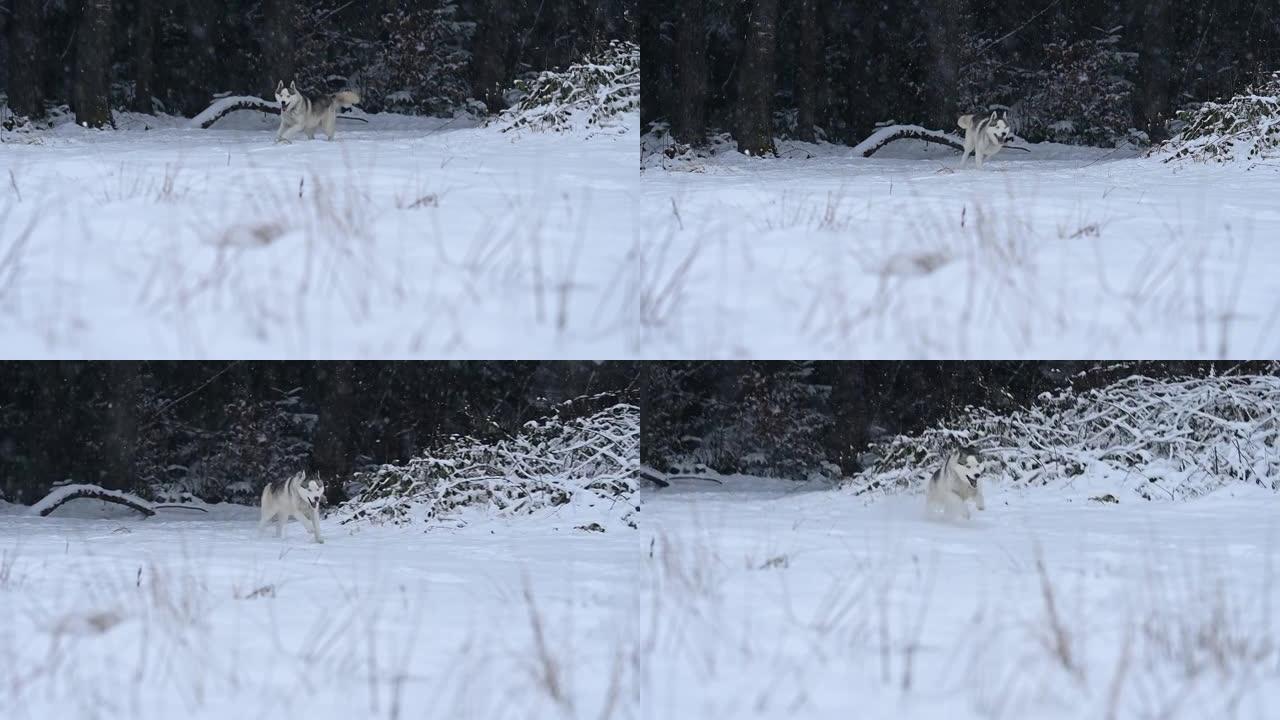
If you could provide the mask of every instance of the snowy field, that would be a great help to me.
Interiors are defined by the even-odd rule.
[[[1033,145],[1029,153],[1006,150],[979,172],[970,165],[956,172],[959,156],[948,149],[901,140],[866,160],[839,146],[782,143],[780,159],[758,160],[731,151],[705,160],[677,161],[651,156],[642,175],[639,223],[644,248],[633,349],[650,357],[775,357],[1118,358],[1272,356],[1280,350],[1280,164],[1167,165],[1120,151],[1049,145]]]
[[[0,153],[0,332],[4,357],[187,358],[611,357],[622,354],[624,298],[615,291],[632,239],[639,118],[633,114],[622,129],[596,133],[504,133],[467,122],[397,116],[368,116],[369,124],[340,119],[337,140],[273,145],[278,118],[242,110],[221,120],[210,130],[191,129],[183,119],[122,116],[120,132],[95,132],[68,125],[37,136],[37,144],[6,143]]]
[[[927,521],[919,497],[864,498],[777,481],[734,478],[729,486],[683,483],[648,494],[639,531],[592,533],[572,530],[574,518],[555,514],[430,531],[368,527],[356,533],[327,520],[324,545],[312,544],[295,522],[282,541],[257,535],[254,509],[222,507],[209,515],[169,509],[147,520],[81,499],[42,519],[25,508],[0,505],[0,706],[5,718],[350,717],[556,718],[1149,718],[1266,718],[1280,699],[1280,635],[1273,626],[1277,496],[1245,487],[1182,503],[1150,503],[1122,493],[1118,505],[1089,501],[1103,486],[1017,492],[987,485],[988,508],[967,523]]]
[[[163,510],[150,519],[78,499],[45,518],[29,515],[29,509],[0,504],[0,712],[6,720],[53,718],[512,718],[634,718],[636,684],[633,639],[640,636],[637,579],[645,571],[638,532],[575,532],[570,518],[551,514],[508,522],[490,521],[428,532],[368,527],[354,534],[330,520],[322,522],[325,544],[312,544],[298,523],[291,523],[283,541],[256,534],[256,509],[220,506],[208,515],[185,510]]]
[[[964,524],[925,520],[921,496],[895,496],[871,501],[839,491],[797,491],[795,483],[737,479],[723,486],[702,482],[654,491],[645,509],[659,549],[655,573],[660,578],[649,664],[653,691],[644,696],[642,718],[1071,718],[1272,718],[1280,698],[1280,634],[1276,629],[1275,553],[1280,536],[1276,494],[1245,487],[1182,503],[1150,503],[1121,493],[1119,505],[1087,500],[1110,490],[1080,477],[1072,487],[1018,491],[987,485],[987,510]]]

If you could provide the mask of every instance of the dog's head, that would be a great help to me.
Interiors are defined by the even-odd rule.
[[[298,486],[298,491],[301,497],[310,505],[314,508],[318,509],[324,496],[324,486],[321,480],[317,478],[308,478],[304,475]]]
[[[984,462],[980,453],[971,446],[962,446],[952,453],[952,461],[958,470],[973,487],[977,487],[977,480],[982,471]]]
[[[993,111],[986,126],[986,130],[995,141],[1001,144],[1009,142],[1013,137],[1012,129],[1007,120],[1002,114],[997,111]]]
[[[296,86],[296,81],[291,83],[287,88],[283,82],[279,80],[275,93],[275,99],[282,104],[282,108],[287,106],[290,102],[301,95]]]

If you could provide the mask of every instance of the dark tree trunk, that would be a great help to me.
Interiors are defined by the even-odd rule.
[[[38,119],[44,115],[44,111],[40,72],[42,65],[39,40],[42,21],[42,0],[12,0],[12,12],[8,24],[9,62],[8,95],[10,107],[15,113]]]
[[[796,137],[801,140],[812,142],[816,140],[815,134],[817,97],[822,69],[820,61],[823,46],[822,29],[817,20],[817,0],[797,0],[798,28],[797,66],[795,80],[795,100],[797,108],[797,120]]]
[[[78,26],[73,99],[77,123],[85,127],[100,128],[112,125],[110,106],[111,31],[112,9],[112,0],[82,0],[80,21]]]
[[[144,113],[153,113],[155,109],[152,102],[154,91],[155,0],[137,0],[134,33],[134,70],[135,90],[132,105],[133,110]]]
[[[775,86],[775,62],[777,39],[777,0],[753,0],[742,61],[738,71],[737,124],[737,139],[739,151],[755,156],[776,155],[773,139],[772,122],[772,105]]]
[[[132,490],[136,485],[135,466],[138,432],[136,412],[140,385],[140,362],[131,361],[127,362],[107,362],[106,389],[109,400],[108,419],[103,435],[102,487],[118,490]]]
[[[477,40],[472,61],[472,88],[474,97],[484,102],[490,112],[495,113],[505,109],[504,87],[506,76],[506,59],[508,39],[514,18],[514,12],[510,5],[510,0],[488,0],[481,25],[476,34]]]
[[[830,401],[832,410],[833,422],[825,440],[826,454],[829,460],[838,464],[845,475],[850,475],[861,469],[858,457],[865,449],[870,438],[869,427],[870,422],[867,399],[866,362],[848,362],[844,363],[824,363],[819,366],[823,371],[834,374],[829,381],[832,389]]]
[[[706,42],[703,0],[685,0],[676,30],[675,69],[678,92],[673,120],[673,135],[678,142],[698,146],[705,140],[707,79]]]
[[[314,444],[313,468],[326,481],[345,480],[351,471],[350,446],[350,433],[353,395],[355,391],[353,365],[350,361],[324,363],[319,371],[325,373],[322,384],[324,388]]]
[[[265,96],[270,98],[280,80],[287,85],[296,80],[295,75],[294,28],[295,0],[264,0],[264,23],[263,54],[266,67],[261,86]]]
[[[925,99],[927,106],[926,115],[934,127],[949,130],[955,127],[959,113],[956,99],[959,83],[960,43],[965,31],[963,20],[964,0],[930,0],[927,6],[929,17],[924,18],[928,57],[926,64]],[[972,108],[971,111],[980,111],[984,108]]]
[[[1140,96],[1136,119],[1139,126],[1146,130],[1154,141],[1164,138],[1164,121],[1170,110],[1170,100],[1169,85],[1172,72],[1169,56],[1174,47],[1169,41],[1170,30],[1169,23],[1171,10],[1167,0],[1148,0],[1143,13],[1141,50],[1139,58]]]

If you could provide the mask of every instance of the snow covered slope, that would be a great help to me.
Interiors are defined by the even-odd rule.
[[[632,240],[639,116],[609,134],[509,133],[456,121],[388,115],[368,116],[369,124],[340,120],[337,143],[302,140],[287,146],[273,144],[277,118],[243,110],[218,121],[211,130],[191,129],[187,120],[124,115],[119,132],[93,132],[69,124],[4,146],[0,175],[0,353],[6,357],[212,357],[277,358],[380,357],[601,357],[621,355],[623,299],[615,289]]]
[[[657,154],[646,157],[639,224],[644,249],[635,351],[654,357],[769,357],[1116,358],[1273,356],[1280,348],[1275,330],[1280,317],[1280,165],[1171,166],[1127,152],[1038,144],[1028,153],[1005,151],[980,172],[970,167],[957,172],[958,156],[946,149],[903,140],[867,159],[839,146],[781,143],[779,159],[751,159],[734,152],[692,161],[674,161]]]

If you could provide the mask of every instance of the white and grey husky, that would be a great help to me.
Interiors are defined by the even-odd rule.
[[[967,520],[970,516],[966,501],[973,498],[978,510],[985,510],[982,490],[978,483],[978,478],[982,471],[982,459],[975,449],[968,447],[963,447],[947,454],[942,467],[935,471],[928,482],[927,491],[927,511],[932,516],[940,514],[950,518],[960,517]]]
[[[963,166],[965,160],[970,154],[974,155],[977,167],[981,170],[985,158],[989,158],[1000,151],[1013,137],[1013,132],[1006,119],[994,110],[989,117],[978,118],[977,116],[970,114],[960,116],[957,122],[959,127],[965,130],[964,149],[960,165]]]
[[[336,122],[338,110],[359,104],[361,99],[358,93],[351,91],[345,91],[313,98],[305,95],[298,90],[294,81],[287,88],[281,80],[275,91],[275,99],[281,103],[281,122],[276,142],[291,143],[294,136],[300,132],[306,132],[310,139],[314,139],[317,130],[323,129],[329,140],[333,140],[336,133]]]
[[[323,483],[315,478],[307,479],[305,473],[300,472],[287,479],[272,481],[264,488],[261,501],[261,514],[259,533],[273,519],[278,519],[276,537],[282,537],[284,528],[291,516],[296,517],[312,532],[317,543],[323,543],[319,527],[319,506],[324,493]]]

